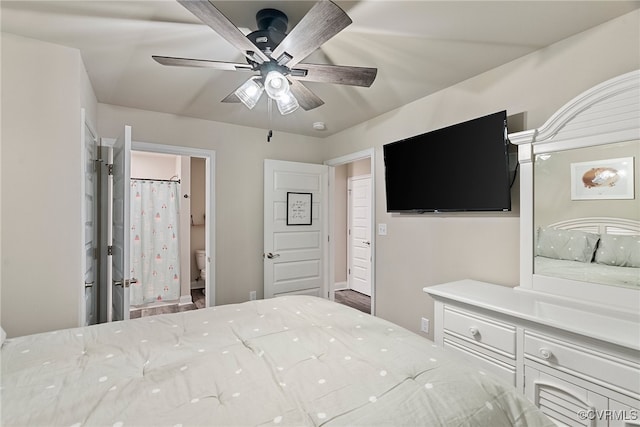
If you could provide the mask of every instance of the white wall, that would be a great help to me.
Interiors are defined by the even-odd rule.
[[[527,128],[538,127],[565,103],[585,90],[605,80],[640,67],[640,10],[631,13],[451,87],[327,138],[325,158],[334,158],[375,146],[376,163],[376,221],[388,224],[388,235],[376,237],[376,314],[415,331],[419,330],[421,316],[433,319],[433,301],[421,291],[423,287],[458,279],[471,278],[512,286],[519,281],[519,221],[517,206],[512,214],[478,215],[391,215],[386,212],[382,146],[393,141],[505,109],[510,115],[525,112]],[[512,192],[517,203],[518,193]]]
[[[10,337],[79,325],[83,277],[82,260],[81,182],[83,177],[80,140],[81,136],[80,108],[86,107],[88,119],[95,124],[96,103],[78,50],[2,33],[2,72],[2,243],[1,312],[2,326]]]
[[[266,141],[267,130],[251,128],[198,119],[127,108],[105,104],[98,104],[99,126],[100,135],[106,137],[116,137],[125,124],[132,125],[132,139],[137,141],[214,150],[216,154],[216,186],[215,190],[216,208],[215,218],[216,260],[216,305],[245,301],[249,299],[249,292],[255,290],[259,299],[263,294],[263,159],[274,159],[318,163],[322,163],[322,143],[318,139],[297,135],[275,132],[271,142]]]

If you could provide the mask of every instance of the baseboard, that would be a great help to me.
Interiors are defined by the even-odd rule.
[[[348,284],[345,280],[344,282],[338,282],[334,283],[334,291],[346,290],[350,288],[348,288]]]
[[[199,281],[195,281],[191,282],[191,286],[189,287],[192,289],[204,289],[205,287],[205,282],[201,280],[197,280]]]
[[[180,306],[190,304],[194,303],[193,302],[191,295],[182,295],[179,300],[178,305]]]

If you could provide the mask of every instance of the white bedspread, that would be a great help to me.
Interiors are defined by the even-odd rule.
[[[548,258],[540,256],[535,256],[535,273],[540,275],[557,277],[586,282],[597,283],[608,285],[615,285],[633,288],[640,288],[640,268],[612,266],[592,262],[588,263]]]
[[[76,426],[83,425],[128,426],[326,425],[453,426],[553,426],[551,422],[512,388],[434,346],[432,342],[386,321],[320,298],[293,296],[245,303],[9,339],[2,345],[2,426]]]

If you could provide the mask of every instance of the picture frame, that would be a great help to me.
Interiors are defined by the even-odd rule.
[[[287,210],[286,225],[312,225],[312,204],[313,200],[312,193],[287,192]]]
[[[571,200],[610,199],[634,199],[634,157],[625,157],[594,161],[571,163]]]

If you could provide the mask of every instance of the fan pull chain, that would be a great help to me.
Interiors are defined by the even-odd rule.
[[[268,124],[270,129],[269,130],[267,136],[267,142],[270,142],[273,135],[272,126],[272,110],[273,112],[272,104],[273,100],[269,97],[267,99],[268,103],[267,107],[268,115]]]

